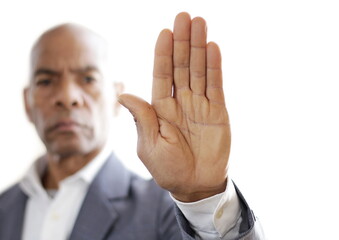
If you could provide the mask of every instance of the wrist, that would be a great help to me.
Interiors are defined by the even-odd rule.
[[[223,192],[225,191],[227,184],[227,178],[223,183],[216,187],[215,187],[212,189],[201,191],[196,191],[188,193],[177,193],[171,192],[172,196],[177,200],[181,202],[187,203],[190,202],[196,202],[213,196]]]

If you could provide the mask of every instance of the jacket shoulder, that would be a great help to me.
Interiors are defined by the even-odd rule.
[[[24,215],[27,200],[27,196],[24,193],[20,188],[19,183],[2,192],[0,196],[0,239],[15,239],[15,240],[19,239],[22,231]]]
[[[15,202],[19,199],[21,198],[25,198],[26,196],[21,189],[19,185],[20,184],[15,184],[2,192],[0,195],[0,209],[7,209],[7,207]]]

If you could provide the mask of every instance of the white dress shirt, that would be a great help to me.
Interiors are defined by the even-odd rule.
[[[34,163],[20,183],[22,190],[28,195],[28,199],[25,212],[22,240],[64,240],[68,239],[71,233],[89,186],[112,150],[106,147],[99,155],[79,171],[73,175],[66,178],[60,182],[58,190],[45,190],[41,183],[41,177],[46,167],[46,160],[40,159]],[[239,201],[232,182],[228,180],[227,187],[225,192],[197,202],[189,203],[184,203],[173,199],[190,223],[192,228],[196,231],[196,239],[219,239],[226,240],[235,236],[238,232],[241,221],[241,210],[239,205]]]
[[[106,147],[99,155],[79,171],[73,175],[66,178],[60,182],[58,191],[50,191],[50,193],[44,189],[41,183],[41,176],[46,167],[46,160],[40,159],[34,163],[20,183],[22,190],[28,195],[28,199],[25,211],[24,223],[22,240],[64,240],[68,239],[71,233],[81,206],[87,192],[89,186],[98,172],[109,156],[111,150]]]
[[[196,239],[210,240],[215,239],[229,240],[234,238],[239,235],[239,230],[242,220],[241,213],[241,209],[238,197],[233,183],[228,176],[227,181],[227,186],[225,192],[216,195],[196,202],[186,203],[181,202],[172,197],[172,198],[183,213],[196,233]]]

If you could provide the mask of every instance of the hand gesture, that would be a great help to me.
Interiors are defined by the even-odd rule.
[[[175,20],[173,33],[167,29],[160,32],[156,45],[154,64],[152,98],[152,105],[135,96],[127,94],[120,95],[119,102],[130,110],[135,119],[138,133],[138,155],[159,185],[171,192],[176,199],[186,202],[196,201],[216,194],[225,191],[231,138],[228,115],[225,105],[222,80],[221,55],[217,44],[211,42],[207,43],[207,32],[205,19],[198,17],[193,19],[186,13],[179,13]]]

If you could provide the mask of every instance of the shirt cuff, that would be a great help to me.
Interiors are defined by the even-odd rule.
[[[196,232],[199,236],[212,236],[213,235],[222,238],[230,233],[232,236],[234,231],[238,232],[238,226],[241,222],[241,209],[238,197],[236,193],[235,188],[232,181],[227,177],[227,186],[225,192],[215,195],[211,197],[194,202],[186,203],[177,200],[171,195],[172,198],[184,215],[189,222],[191,226]]]

